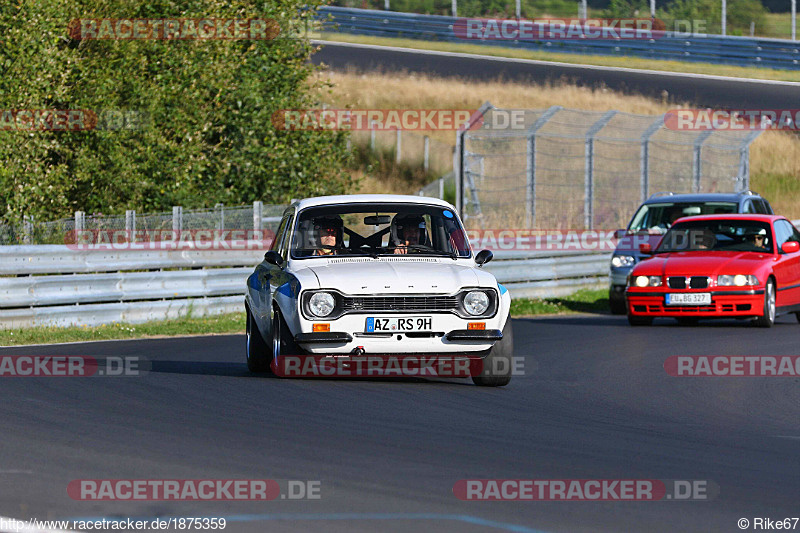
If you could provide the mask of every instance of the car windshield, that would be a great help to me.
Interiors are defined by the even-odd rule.
[[[301,211],[296,222],[291,247],[291,258],[300,259],[331,255],[342,256],[421,255],[449,257],[453,259],[472,257],[467,236],[454,212],[448,208],[434,205],[391,203],[369,204],[346,204],[308,208]]]
[[[773,236],[769,223],[750,220],[705,220],[701,221],[679,222],[669,230],[661,241],[655,253],[698,251],[741,251],[767,253],[773,253]]]
[[[674,221],[681,217],[688,216],[712,214],[727,214],[738,213],[738,204],[730,202],[720,202],[661,202],[642,205],[634,217],[628,229],[632,233],[646,232],[652,234],[663,234],[669,229]]]

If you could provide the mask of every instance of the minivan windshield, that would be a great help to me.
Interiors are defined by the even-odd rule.
[[[664,202],[645,204],[640,207],[627,230],[631,233],[645,232],[651,234],[664,234],[677,219],[686,216],[714,214],[733,214],[738,212],[738,203],[711,201],[709,202]]]

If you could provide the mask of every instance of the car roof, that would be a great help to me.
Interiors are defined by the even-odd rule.
[[[713,214],[711,215],[698,215],[682,217],[676,222],[700,221],[705,220],[746,220],[771,223],[776,220],[785,219],[785,216],[776,215],[754,214]]]
[[[315,197],[298,200],[291,205],[301,209],[315,206],[337,204],[378,203],[407,203],[433,205],[449,208],[455,211],[454,206],[447,202],[438,198],[408,195],[374,194],[357,194],[353,195],[340,195]]]
[[[751,192],[742,192],[738,193],[705,193],[683,194],[664,194],[654,195],[647,199],[644,204],[662,203],[699,202],[711,202],[715,201],[732,202],[738,203],[743,197],[754,198],[763,198],[759,195]]]

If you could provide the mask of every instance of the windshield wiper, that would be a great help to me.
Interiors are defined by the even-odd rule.
[[[436,255],[449,257],[454,260],[457,260],[457,255],[455,251],[449,252],[438,250],[432,247],[424,245],[412,244],[411,245],[405,246],[405,248],[415,250],[432,253]]]

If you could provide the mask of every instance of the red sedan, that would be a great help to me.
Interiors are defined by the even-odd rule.
[[[800,322],[800,232],[784,217],[772,215],[707,215],[681,218],[667,232],[653,251],[648,244],[641,245],[640,251],[653,256],[637,264],[629,276],[626,292],[628,319],[631,325],[650,325],[655,317],[671,317],[690,324],[701,318],[750,318],[763,327],[771,327],[777,315],[794,312]]]

